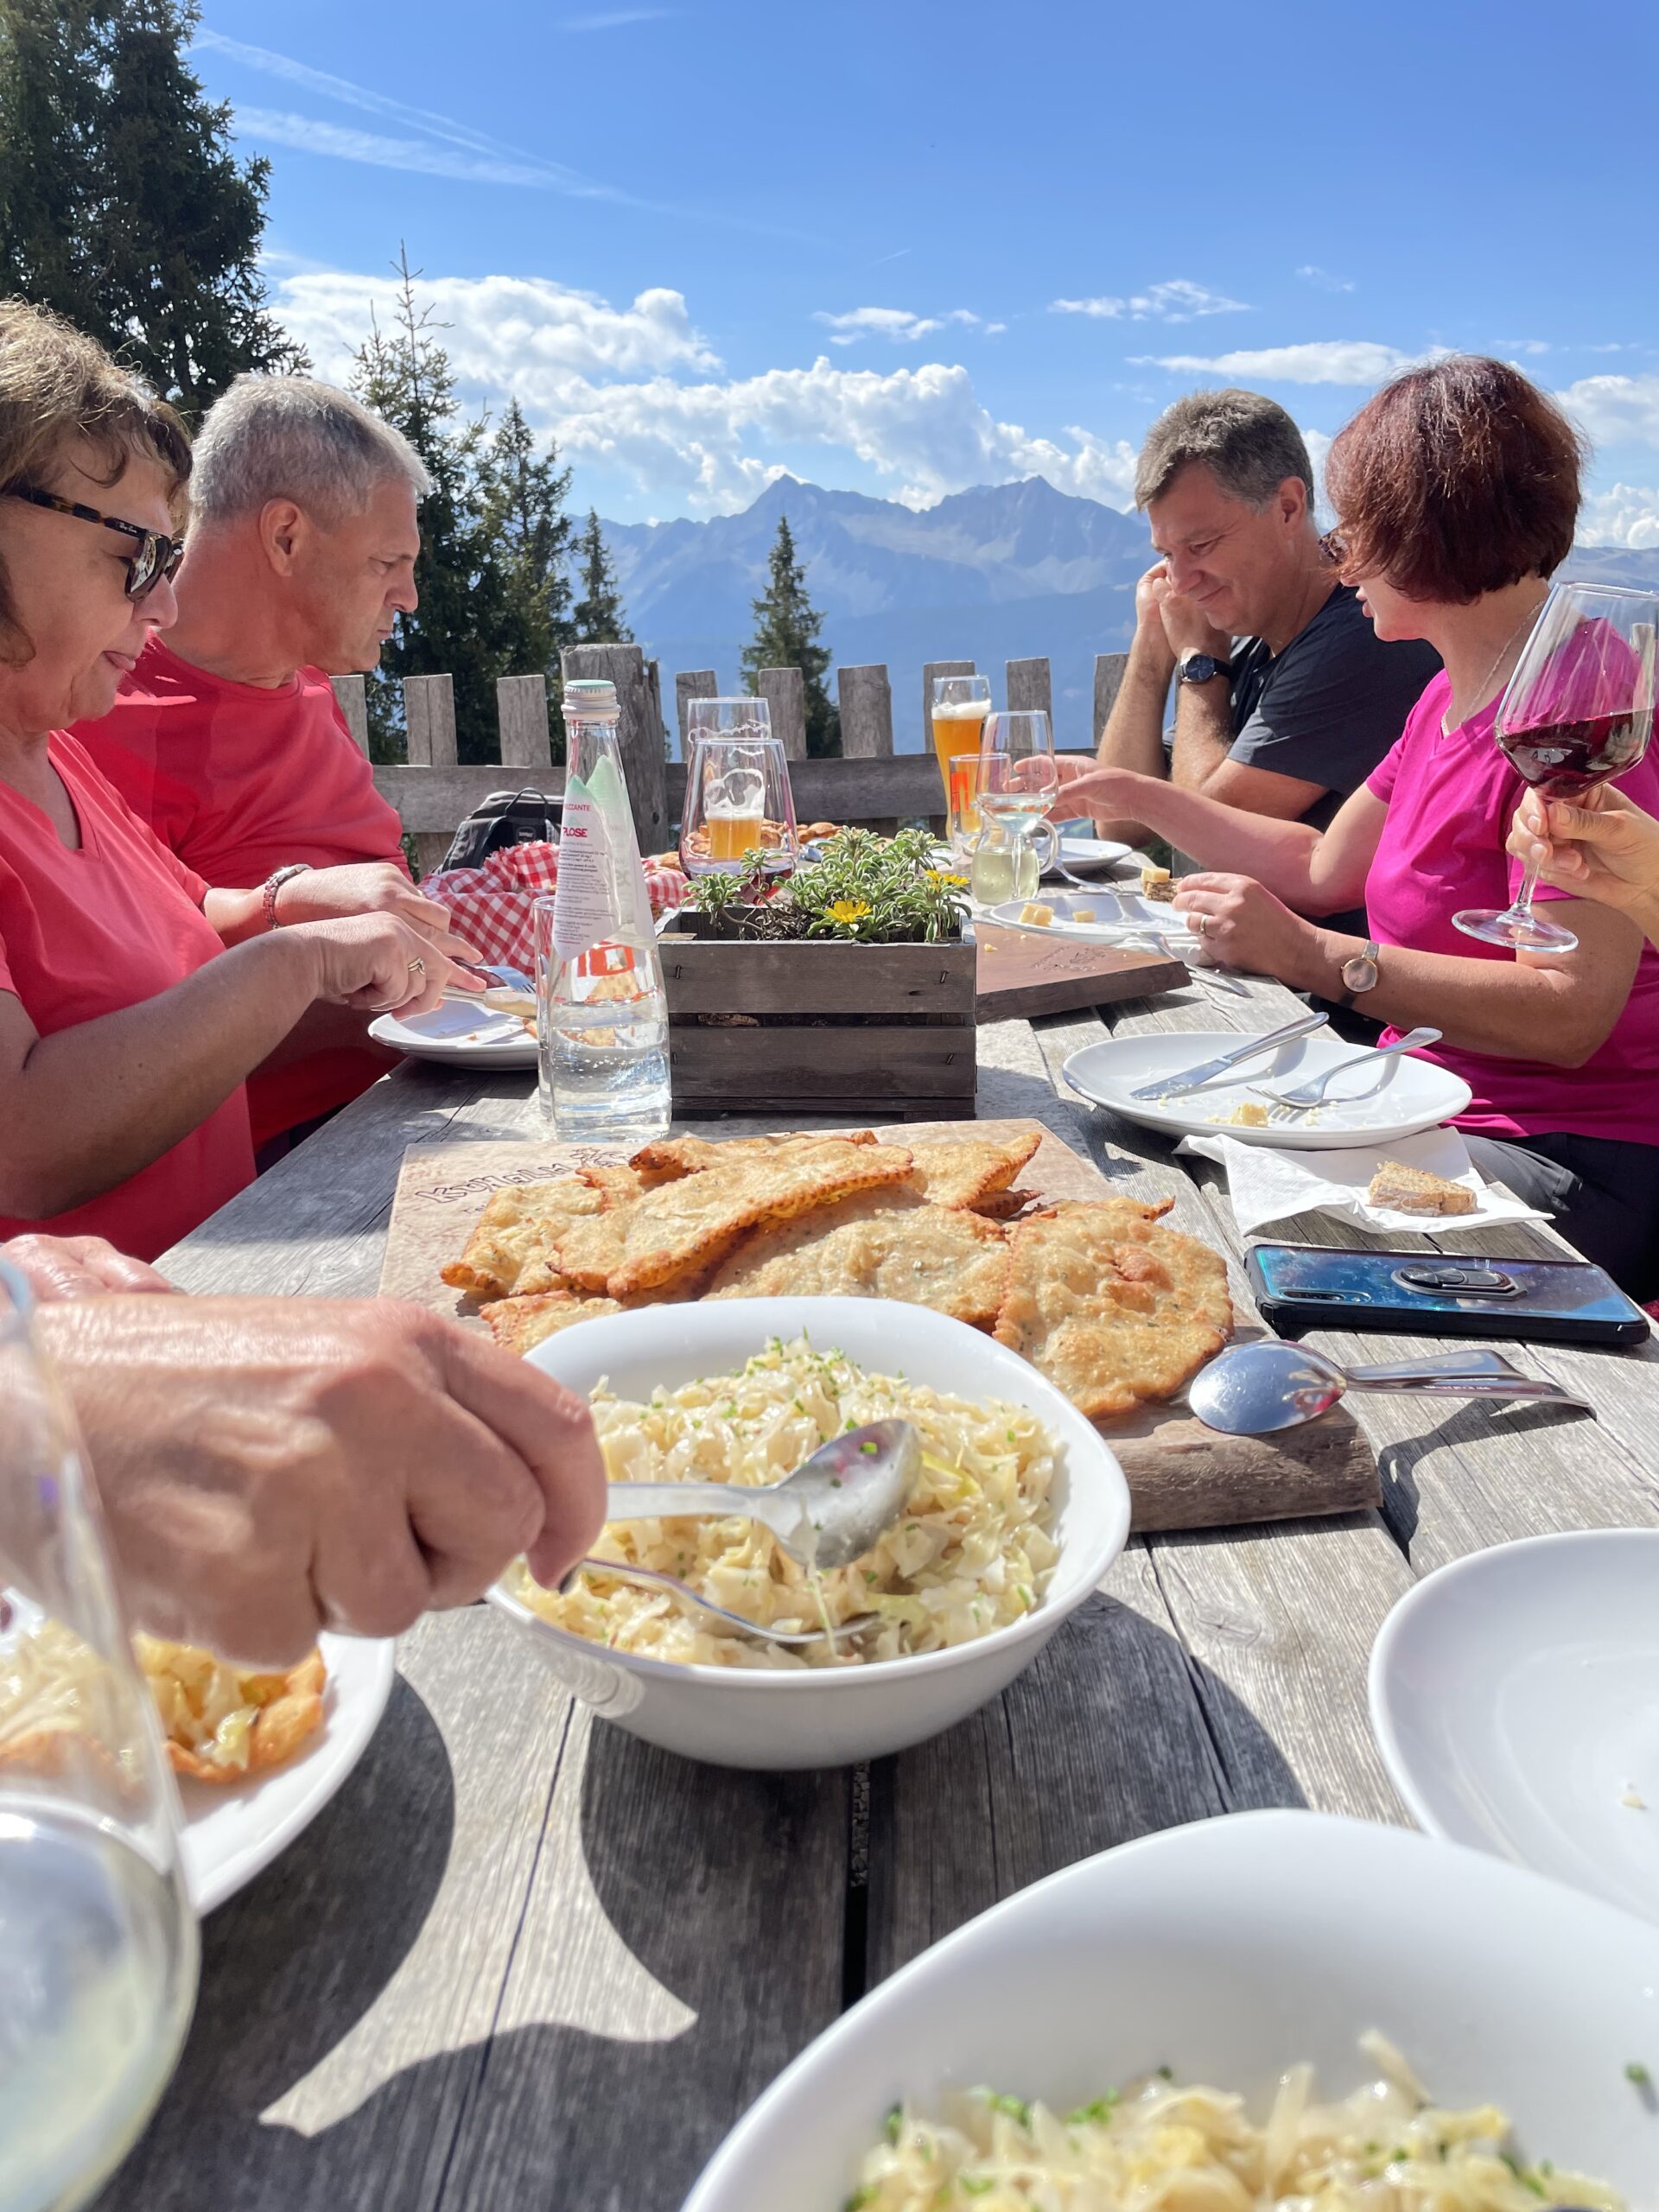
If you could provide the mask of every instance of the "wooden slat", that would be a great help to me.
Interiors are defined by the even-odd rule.
[[[684,759],[689,745],[689,712],[691,700],[702,698],[713,698],[719,696],[717,674],[712,670],[678,671],[675,678],[677,728],[679,740],[681,760]]]
[[[469,764],[445,768],[404,766],[378,767],[373,773],[377,790],[396,808],[407,831],[448,837],[462,820],[489,795],[517,782],[556,798],[563,793],[564,769],[540,768],[517,775],[496,764]]]
[[[410,764],[438,768],[453,767],[458,760],[453,677],[448,674],[404,677],[403,681],[406,735],[406,759]]]
[[[566,648],[561,658],[564,679],[609,679],[616,687],[620,713],[619,743],[638,842],[642,852],[660,851],[667,842],[670,821],[665,779],[665,738],[655,684],[638,645],[580,645]]]
[[[671,1058],[676,1110],[704,1113],[737,1109],[748,1115],[827,1111],[857,1100],[862,1109],[880,1099],[954,1102],[969,1112],[975,1088],[975,1030],[970,1021],[958,1026],[899,1026],[874,1022],[835,1029],[833,1051],[826,1055],[823,1030],[792,1027],[766,1028],[671,1027]]]
[[[501,764],[541,770],[551,767],[551,758],[545,675],[537,674],[498,678],[496,687]]]
[[[1037,710],[1049,715],[1052,732],[1052,711],[1051,664],[1046,656],[1010,659],[1006,662],[1006,700],[1009,710]]]
[[[365,757],[370,753],[365,676],[360,673],[331,677],[330,681],[336,701],[354,743]]]
[[[672,1018],[701,1014],[909,1014],[949,1009],[971,1020],[976,961],[974,947],[963,944],[874,946],[821,942],[774,944],[689,941],[671,931],[658,940]]]
[[[1128,663],[1128,653],[1097,654],[1095,663],[1091,747],[1097,746],[1126,673]]]
[[[792,763],[807,758],[804,676],[798,666],[761,670],[756,679],[756,693],[768,702],[772,734],[782,741],[785,759]]]
[[[837,690],[842,757],[850,760],[890,759],[894,753],[891,688],[886,664],[842,666],[837,670]]]

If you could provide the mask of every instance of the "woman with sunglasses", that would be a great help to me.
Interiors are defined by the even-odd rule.
[[[477,988],[452,962],[467,953],[436,921],[419,928],[397,912],[356,912],[276,929],[268,889],[207,890],[130,811],[66,730],[75,721],[105,714],[149,633],[176,618],[171,582],[191,456],[181,423],[96,346],[55,318],[14,301],[0,304],[0,1239],[32,1230],[105,1236],[125,1252],[150,1259],[232,1196],[253,1174],[243,1080],[281,1046],[315,1001],[416,1012],[433,1006],[449,985]],[[308,908],[327,912],[326,884]]]
[[[1631,918],[1608,903],[1574,906],[1575,951],[1548,955],[1484,945],[1454,929],[1456,910],[1507,906],[1520,871],[1503,852],[1522,784],[1492,739],[1497,705],[1572,539],[1580,502],[1580,442],[1555,404],[1516,370],[1494,359],[1459,356],[1403,374],[1382,390],[1338,435],[1326,462],[1326,487],[1343,523],[1331,550],[1382,639],[1427,639],[1443,660],[1388,757],[1320,833],[1303,823],[1267,819],[1124,771],[1091,770],[1066,783],[1054,810],[1140,820],[1211,871],[1185,876],[1175,905],[1217,960],[1383,1020],[1390,1037],[1422,1024],[1440,1029],[1443,1041],[1423,1054],[1464,1077],[1474,1096],[1458,1124],[1480,1170],[1554,1215],[1560,1230],[1641,1300],[1659,1294],[1659,956]],[[1635,805],[1659,813],[1659,760],[1651,754],[1623,783]],[[1369,938],[1305,917],[1338,913],[1364,899]]]

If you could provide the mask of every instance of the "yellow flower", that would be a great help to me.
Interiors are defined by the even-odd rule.
[[[962,874],[943,871],[937,868],[931,868],[925,871],[925,880],[937,887],[963,887],[968,883],[968,878]]]
[[[873,910],[867,902],[849,899],[842,899],[833,903],[826,910],[828,918],[837,925],[850,925],[869,914]]]

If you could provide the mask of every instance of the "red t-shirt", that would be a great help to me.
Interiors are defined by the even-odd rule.
[[[1368,788],[1389,810],[1365,887],[1371,934],[1379,944],[1510,963],[1513,952],[1464,935],[1451,920],[1459,908],[1504,908],[1517,891],[1524,869],[1504,851],[1511,821],[1526,786],[1493,739],[1497,700],[1450,732],[1442,728],[1452,695],[1444,673],[1433,678],[1408,719],[1402,736],[1368,780]],[[1644,941],[1630,996],[1608,1039],[1580,1069],[1478,1053],[1440,1044],[1418,1054],[1452,1070],[1471,1085],[1474,1098],[1459,1126],[1501,1138],[1569,1133],[1659,1146],[1659,954]],[[1637,805],[1659,815],[1659,757],[1651,752],[1617,782]],[[1567,896],[1541,886],[1539,900]]]
[[[278,868],[297,861],[318,868],[385,860],[404,868],[399,817],[374,788],[372,768],[352,739],[326,675],[310,667],[276,688],[234,683],[194,667],[153,636],[106,717],[78,725],[74,734],[129,804],[182,861],[212,887],[242,889],[260,886]],[[359,1096],[391,1065],[386,1057],[349,1048],[318,1053],[250,1079],[248,1090],[255,1144]]]
[[[79,819],[81,847],[69,850],[44,812],[9,788],[0,785],[0,988],[15,995],[42,1037],[151,999],[178,984],[225,950],[199,908],[207,887],[168,852],[103,779],[73,737],[56,733],[48,750]],[[252,1179],[253,1166],[245,1096],[240,1085],[196,1129],[148,1166],[102,1197],[44,1221],[0,1217],[0,1240],[36,1230],[62,1236],[95,1234],[140,1258],[151,1259],[188,1232]]]

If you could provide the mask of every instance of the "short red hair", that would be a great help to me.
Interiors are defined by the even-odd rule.
[[[1326,492],[1338,515],[1342,572],[1351,582],[1375,575],[1414,600],[1462,605],[1531,575],[1549,576],[1571,550],[1587,446],[1560,408],[1516,369],[1490,357],[1456,356],[1401,374],[1376,393],[1336,437],[1325,463]]]

